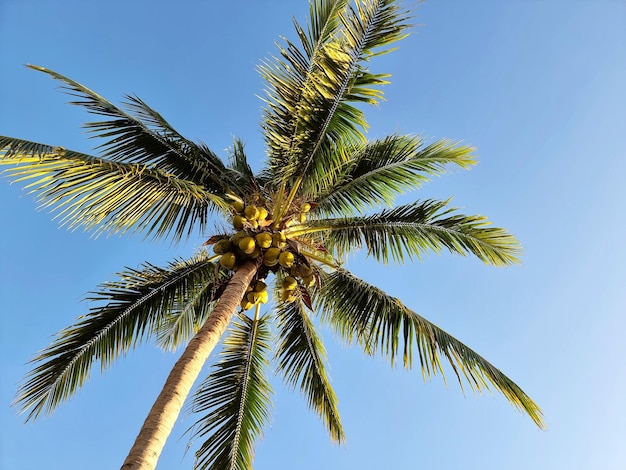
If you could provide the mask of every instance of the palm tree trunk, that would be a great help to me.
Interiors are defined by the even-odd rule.
[[[155,469],[160,454],[188,395],[206,360],[218,342],[239,305],[249,284],[257,271],[258,264],[248,261],[239,267],[221,296],[216,306],[203,326],[189,343],[181,356],[172,369],[161,392],[157,398],[144,423],[121,469],[126,470],[140,470]]]

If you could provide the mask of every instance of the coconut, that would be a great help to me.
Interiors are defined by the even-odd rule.
[[[301,211],[304,213],[309,212],[311,208],[311,205],[308,203],[303,203],[301,207]]]
[[[293,264],[295,259],[293,253],[292,253],[288,251],[285,251],[280,254],[278,259],[280,264],[283,268],[290,268]]]
[[[231,241],[234,245],[238,245],[240,241],[244,238],[249,236],[249,234],[245,231],[241,230],[232,235],[231,237]]]
[[[282,232],[276,232],[272,234],[272,245],[273,247],[282,248],[286,243],[286,237],[284,233]]]
[[[302,264],[298,267],[297,272],[300,277],[305,277],[309,276],[313,274],[313,270],[311,267],[304,264]]]
[[[252,253],[244,253],[244,256],[249,259],[254,259],[260,256],[261,254],[261,248],[257,245]]]
[[[297,286],[297,281],[294,277],[290,276],[287,276],[283,279],[282,284],[282,288],[288,291],[293,291]]]
[[[280,249],[278,248],[268,248],[264,254],[263,263],[264,265],[269,267],[274,266],[278,263],[278,259],[280,254]]]
[[[308,276],[304,276],[302,279],[302,280],[306,287],[311,287],[315,284],[315,280],[314,276],[310,275]]]
[[[258,292],[257,302],[259,303],[263,303],[263,304],[267,303],[269,299],[269,295],[267,290],[262,290],[264,291]]]
[[[223,254],[228,252],[232,250],[232,244],[230,240],[228,239],[221,239],[214,245],[213,250],[215,254]]]
[[[231,252],[227,252],[229,253],[224,253],[221,257],[219,263],[223,266],[229,269],[233,269],[235,265],[237,260],[235,254]]]
[[[251,254],[255,251],[256,247],[256,243],[254,238],[249,236],[247,236],[239,241],[238,245],[241,250],[245,253],[247,254]]]
[[[256,220],[258,219],[259,211],[256,206],[251,205],[246,207],[245,206],[244,213],[245,217],[249,220]]]
[[[242,213],[242,212],[244,209],[244,203],[240,201],[234,201],[231,205],[234,210],[238,213]]]
[[[247,222],[247,219],[241,215],[235,215],[233,219],[233,225],[235,229],[241,230],[246,222]]]
[[[290,291],[284,290],[281,293],[281,297],[282,301],[287,302],[293,302],[296,298],[297,297],[291,293],[294,291]]]
[[[266,286],[265,282],[258,280],[255,284],[253,290],[257,292],[261,292],[267,289],[267,284]]]
[[[261,221],[265,220],[268,216],[269,214],[267,209],[263,207],[259,207],[261,208],[257,208],[259,213],[258,214],[257,218],[260,222]]]
[[[262,248],[269,248],[272,244],[272,236],[270,233],[266,232],[261,232],[255,236],[256,241],[258,245]]]

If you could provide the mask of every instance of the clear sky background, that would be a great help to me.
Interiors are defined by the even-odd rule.
[[[481,353],[516,381],[543,409],[550,430],[542,432],[498,395],[463,395],[450,374],[447,388],[439,376],[424,384],[419,371],[393,370],[382,360],[365,357],[359,350],[339,344],[327,330],[324,335],[347,436],[346,446],[332,446],[323,428],[298,394],[275,382],[274,417],[256,451],[256,470],[382,469],[386,468],[623,470],[626,466],[626,312],[626,263],[624,207],[626,199],[626,6],[621,0],[472,1],[430,0],[414,6],[416,28],[395,53],[372,62],[372,71],[393,73],[383,104],[368,111],[371,138],[396,132],[421,134],[428,139],[447,137],[477,146],[480,163],[470,171],[453,171],[405,199],[454,196],[454,204],[468,213],[480,213],[513,232],[524,244],[523,265],[502,269],[487,267],[478,261],[444,254],[427,256],[421,263],[382,267],[356,256],[349,267],[383,288]],[[263,82],[254,69],[261,59],[275,53],[274,40],[283,35],[294,38],[291,15],[305,19],[306,1],[163,2],[159,1],[108,2],[5,0],[0,4],[0,133],[88,152],[94,147],[79,126],[94,117],[64,104],[68,99],[46,75],[22,67],[26,62],[41,65],[69,76],[118,104],[125,93],[136,93],[189,138],[202,140],[221,155],[235,134],[244,139],[256,170],[265,156],[259,126]],[[79,394],[53,415],[26,425],[10,404],[28,360],[51,340],[52,335],[89,309],[82,297],[125,266],[134,267],[145,261],[162,264],[178,256],[189,256],[204,239],[203,233],[178,246],[135,238],[90,238],[90,234],[63,230],[20,187],[0,181],[0,469],[5,470],[118,469],[177,355],[164,353],[149,344],[131,353],[102,375],[97,370]],[[160,469],[191,468],[194,452],[184,454],[189,417],[177,424],[161,458]]]

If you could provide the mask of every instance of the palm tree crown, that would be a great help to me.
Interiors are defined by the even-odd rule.
[[[295,25],[299,44],[284,40],[275,56],[258,67],[267,84],[262,126],[267,148],[266,166],[256,175],[249,166],[242,143],[235,139],[226,164],[205,145],[189,141],[173,129],[161,115],[135,96],[129,96],[121,108],[73,80],[40,66],[29,66],[59,80],[77,104],[100,118],[85,125],[88,131],[102,140],[97,156],[8,137],[0,137],[0,160],[8,177],[22,183],[69,228],[81,226],[98,234],[141,232],[151,237],[178,240],[200,233],[206,234],[205,249],[189,259],[176,259],[164,268],[149,264],[121,272],[117,280],[105,283],[91,296],[94,307],[74,324],[59,332],[52,344],[33,359],[35,366],[21,386],[15,400],[30,419],[52,411],[83,384],[97,362],[105,369],[125,352],[148,339],[169,350],[184,344],[201,366],[226,327],[221,354],[195,392],[190,405],[197,417],[191,433],[202,437],[196,460],[197,468],[244,469],[251,467],[254,444],[268,420],[271,389],[266,377],[270,360],[287,383],[301,390],[309,405],[321,418],[334,442],[344,439],[336,398],[327,376],[325,351],[317,327],[326,324],[349,342],[358,344],[369,354],[381,354],[411,369],[415,353],[425,377],[443,372],[442,358],[448,361],[461,384],[476,390],[494,388],[543,427],[540,408],[511,380],[474,351],[375,286],[343,268],[344,257],[361,248],[382,264],[416,258],[429,251],[474,255],[487,264],[503,266],[518,262],[519,244],[506,230],[494,227],[482,216],[460,214],[445,201],[427,200],[396,206],[394,197],[416,188],[451,165],[467,168],[474,164],[473,149],[448,140],[427,143],[413,135],[397,135],[366,141],[363,105],[378,103],[388,76],[369,72],[370,58],[386,53],[408,32],[408,13],[393,0],[311,0],[308,26]],[[200,370],[170,375],[168,385],[190,380],[187,392]],[[130,458],[123,468],[142,468],[143,457]],[[219,226],[211,222],[222,216],[226,222]]]

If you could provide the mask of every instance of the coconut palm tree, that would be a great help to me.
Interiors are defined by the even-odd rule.
[[[408,13],[393,0],[312,0],[308,26],[295,25],[299,45],[285,40],[277,55],[258,67],[267,85],[262,124],[267,150],[266,167],[256,175],[250,168],[242,143],[235,139],[226,164],[205,145],[184,138],[140,98],[129,96],[120,108],[79,83],[43,67],[29,66],[59,80],[79,105],[100,119],[86,124],[89,133],[102,140],[97,156],[9,137],[0,137],[0,160],[9,179],[22,182],[70,228],[83,227],[97,233],[136,233],[176,241],[203,233],[204,248],[189,259],[176,259],[164,268],[146,264],[138,269],[126,268],[116,280],[104,283],[90,298],[94,306],[74,324],[59,332],[51,345],[34,357],[34,366],[18,390],[16,402],[29,420],[52,411],[80,388],[97,362],[104,370],[129,349],[150,340],[167,349],[186,346],[144,423],[122,469],[154,468],[162,448],[206,360],[221,339],[223,347],[208,376],[201,381],[189,405],[197,418],[190,432],[201,439],[195,466],[202,469],[251,469],[254,445],[268,419],[271,390],[267,377],[270,360],[285,381],[302,392],[312,410],[319,415],[334,442],[344,440],[335,394],[327,377],[326,355],[317,329],[324,324],[349,342],[411,368],[416,354],[424,377],[444,372],[445,359],[460,382],[474,390],[495,389],[542,427],[541,410],[515,383],[477,353],[404,305],[401,301],[348,271],[342,264],[348,254],[362,249],[380,263],[410,261],[429,251],[473,255],[489,265],[504,266],[518,262],[519,244],[505,229],[492,227],[483,216],[461,214],[446,201],[428,200],[394,206],[394,197],[416,188],[451,165],[466,169],[474,163],[473,149],[445,139],[428,143],[413,135],[394,135],[368,142],[363,135],[366,125],[362,107],[379,102],[388,75],[370,72],[370,59],[390,51],[393,44],[407,34]]]

